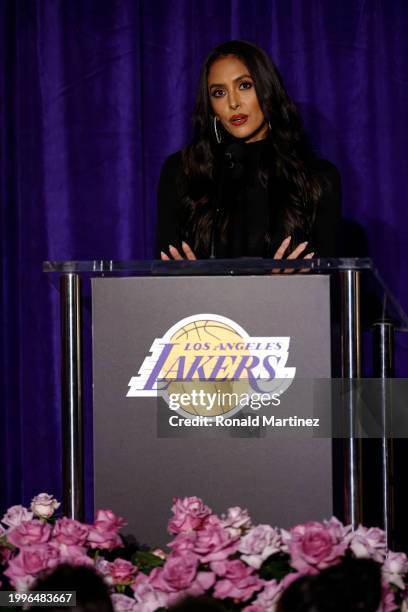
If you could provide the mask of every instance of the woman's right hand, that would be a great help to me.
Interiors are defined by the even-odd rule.
[[[300,244],[286,257],[285,256],[290,244],[291,240],[291,236],[284,239],[274,255],[273,259],[281,259],[285,258],[289,260],[296,259],[304,252],[306,248],[308,243],[307,241]],[[278,269],[273,269],[272,272],[274,273],[278,273],[282,271],[285,273],[292,273],[296,271],[293,269],[284,270]],[[314,251],[305,255],[302,259],[312,259],[314,255]],[[307,269],[300,271],[305,271],[309,269]]]
[[[197,259],[194,253],[190,247],[187,243],[183,241],[182,246],[183,254],[180,254],[179,250],[175,247],[173,245],[169,245],[169,250],[170,256],[169,256],[161,250],[161,260],[165,261],[176,260],[185,260],[183,259],[191,260],[195,260]]]

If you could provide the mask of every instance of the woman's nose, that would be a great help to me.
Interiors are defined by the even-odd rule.
[[[233,92],[229,94],[229,105],[232,110],[233,110],[237,109],[240,105],[239,96],[237,93],[238,92]]]

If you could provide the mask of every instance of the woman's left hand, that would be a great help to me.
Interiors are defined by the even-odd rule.
[[[180,254],[179,250],[175,247],[169,244],[169,249],[170,257],[162,251],[161,254],[161,260],[165,261],[176,260],[185,260],[183,259],[191,260],[195,260],[197,259],[194,253],[190,247],[187,243],[183,241],[182,244],[182,248],[183,254]]]
[[[273,259],[286,259],[291,260],[299,258],[305,250],[308,244],[307,241],[302,243],[295,248],[290,254],[285,257],[287,251],[289,247],[291,241],[291,237],[289,236],[283,240],[280,246],[275,253]],[[293,269],[273,269],[272,273],[281,273],[288,274],[293,273],[297,270]],[[312,259],[314,255],[314,251],[303,256],[303,259]],[[297,272],[304,273],[310,272],[310,269],[306,268],[302,268]]]

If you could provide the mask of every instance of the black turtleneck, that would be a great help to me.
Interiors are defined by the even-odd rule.
[[[214,209],[219,208],[214,235],[216,258],[251,257],[272,257],[285,236],[279,225],[279,212],[280,200],[278,182],[269,178],[268,186],[264,185],[260,177],[260,168],[264,166],[261,162],[268,153],[268,140],[261,140],[253,143],[241,144],[239,149],[234,143],[232,160],[224,155],[231,149],[228,142],[219,149],[217,188],[214,193]],[[183,190],[186,184],[182,164],[181,151],[169,157],[164,163],[160,177],[158,193],[158,214],[156,248],[156,257],[160,257],[160,250],[168,253],[169,243],[180,249],[182,240],[189,242],[188,230],[185,226],[185,212],[183,204]],[[336,168],[327,160],[315,160],[313,168],[322,188],[322,195],[318,204],[310,243],[306,252],[315,251],[316,256],[325,257],[336,257],[336,234],[338,230],[340,217],[340,179]],[[227,219],[227,228],[221,241],[219,228]],[[205,257],[209,254],[196,253],[198,257]],[[234,167],[229,168],[231,160]]]
[[[265,237],[270,225],[270,219],[267,190],[262,184],[259,178],[259,169],[261,165],[261,157],[266,153],[266,141],[262,140],[253,143],[241,144],[242,150],[242,158],[238,164],[241,168],[241,172],[237,172],[227,183],[230,193],[228,208],[225,212],[229,219],[226,236],[226,240],[222,241],[219,238],[216,253],[217,257],[264,257],[268,255]]]

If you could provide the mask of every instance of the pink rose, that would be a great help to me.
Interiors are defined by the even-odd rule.
[[[138,570],[131,562],[118,558],[116,558],[113,562],[109,563],[109,572],[112,579],[114,585],[128,585],[132,583],[135,575]]]
[[[227,530],[223,528],[217,523],[213,524],[209,522],[199,531],[195,532],[194,547],[194,552],[200,556],[201,563],[207,563],[224,560],[230,555],[236,552],[238,547],[238,536],[233,537]]]
[[[56,509],[60,506],[60,503],[52,496],[46,493],[41,493],[32,499],[30,507],[34,514],[41,518],[47,519],[51,517]]]
[[[320,569],[324,569],[338,562],[344,553],[348,543],[338,539],[333,529],[319,522],[309,522],[292,528],[289,532],[282,530],[282,536],[291,557],[290,564],[299,571],[306,570],[310,567],[314,567]]]
[[[196,576],[199,561],[197,555],[186,551],[184,554],[175,553],[170,555],[162,568],[155,568],[150,575],[150,582],[155,588],[168,593],[186,590],[193,582]]]
[[[136,601],[132,598],[122,594],[115,593],[111,595],[112,602],[115,612],[135,612],[136,606]]]
[[[148,576],[140,572],[131,586],[134,592],[134,596],[137,603],[135,610],[135,612],[154,612],[158,609],[167,607],[168,601],[168,594],[157,590],[153,587]]]
[[[197,571],[199,561],[197,555],[186,551],[184,554],[173,553],[167,558],[166,562],[162,568],[156,568],[150,573],[149,580],[151,587],[167,594],[167,605],[172,605],[176,603],[186,595],[192,595],[196,596],[204,593],[213,586],[215,580],[215,576],[212,572],[204,571]]]
[[[9,508],[6,513],[1,520],[4,524],[12,528],[19,526],[22,522],[31,520],[33,517],[33,513],[29,511],[24,507],[20,505],[16,505]]]
[[[270,581],[265,582],[264,588],[258,593],[257,597],[251,606],[245,608],[243,612],[258,612],[258,606],[260,610],[264,610],[270,612],[274,612],[276,608],[278,602],[284,590],[284,588],[281,581],[278,583],[275,579]]]
[[[382,597],[381,604],[379,610],[382,612],[392,612],[401,608],[396,604],[394,594],[391,587],[387,583],[383,582],[382,589]]]
[[[197,538],[197,533],[192,531],[190,532],[183,532],[179,533],[173,541],[167,545],[172,549],[172,553],[177,553],[181,554],[187,551],[191,552],[195,552],[195,542]]]
[[[122,540],[116,532],[117,531],[109,531],[103,532],[95,528],[91,527],[88,533],[87,542],[90,548],[97,549],[103,549],[112,550],[115,548],[123,546]]]
[[[87,550],[85,546],[79,546],[76,544],[65,544],[56,540],[52,540],[49,544],[57,553],[59,557],[63,563],[72,563],[76,565],[81,565],[81,563],[77,563],[76,559],[85,557]],[[89,560],[93,563],[91,559]]]
[[[79,567],[89,567],[94,568],[95,566],[94,561],[88,556],[86,554],[82,555],[76,554],[78,555],[72,555],[67,557],[62,560],[66,563],[67,563],[72,566]]]
[[[86,542],[90,527],[78,521],[64,517],[57,520],[54,526],[53,533],[53,540],[68,545],[84,545]]]
[[[306,575],[315,575],[319,573],[318,570],[312,570],[312,572],[294,572],[287,574],[279,583],[274,579],[270,581],[265,581],[263,590],[258,593],[257,597],[251,606],[244,608],[243,612],[275,612],[279,601],[282,594],[292,583]]]
[[[237,506],[228,509],[227,514],[223,514],[221,518],[221,525],[230,532],[232,536],[239,535],[251,527],[251,520],[247,510],[241,508]]]
[[[233,561],[226,561],[222,579],[216,582],[214,592],[214,596],[220,599],[231,598],[240,601],[245,601],[251,598],[255,592],[260,590],[264,583],[257,576],[252,574],[253,570],[238,559]]]
[[[214,573],[207,571],[198,571],[193,581],[188,588],[175,592],[167,593],[167,606],[172,606],[177,604],[187,596],[199,596],[205,593],[212,588],[215,582],[216,578]],[[145,612],[143,609],[141,612]]]
[[[127,521],[123,518],[116,515],[113,511],[109,509],[105,510],[97,510],[96,517],[94,523],[94,527],[99,530],[104,532],[107,531],[118,531],[119,529],[127,524]]]
[[[402,590],[405,590],[404,576],[408,571],[408,560],[405,553],[396,553],[390,551],[382,567],[382,574],[384,579],[389,583],[395,585]]]
[[[7,539],[10,543],[19,548],[30,545],[43,544],[49,541],[52,529],[48,523],[34,519],[33,520],[22,522],[15,528],[8,532]]]
[[[335,517],[331,517],[331,519],[327,521],[326,519],[323,523],[332,533],[335,538],[340,541],[350,537],[350,534],[352,530],[352,525],[345,526]]]
[[[184,498],[173,498],[173,502],[172,511],[175,515],[169,520],[168,529],[170,533],[177,534],[181,532],[200,529],[209,515],[211,515],[211,509],[203,503],[201,499],[197,497],[188,497]]]
[[[198,571],[194,581],[187,590],[186,594],[197,596],[204,594],[207,591],[214,585],[216,578],[215,573],[208,571]]]
[[[36,577],[30,575],[27,575],[23,576],[16,576],[14,580],[13,585],[16,591],[20,593],[24,593],[29,591],[32,587],[37,579]]]
[[[16,582],[17,578],[24,578],[27,576],[35,576],[46,569],[54,567],[58,562],[58,555],[57,551],[47,544],[23,547],[17,556],[10,560],[9,565],[4,574],[8,576],[13,586],[16,586]]]
[[[95,548],[112,550],[113,548],[124,546],[121,539],[117,532],[122,526],[126,525],[126,522],[123,518],[116,515],[110,510],[98,510],[94,524],[90,526],[87,541],[91,548]]]
[[[236,551],[238,546],[238,536],[232,536],[228,530],[224,529],[219,521],[214,521],[208,520],[205,524],[203,528],[198,531],[182,532],[168,545],[174,552],[181,553],[188,551],[193,552],[200,556],[200,562],[205,563],[223,560]]]
[[[281,538],[278,531],[267,525],[259,525],[253,528],[244,536],[241,539],[238,550],[242,553],[241,557],[244,562],[258,570],[264,561],[272,555],[275,554],[281,550]]]
[[[350,547],[356,558],[370,558],[382,564],[386,554],[386,540],[384,531],[378,528],[370,528],[368,529],[360,525],[356,531],[350,535]]]

